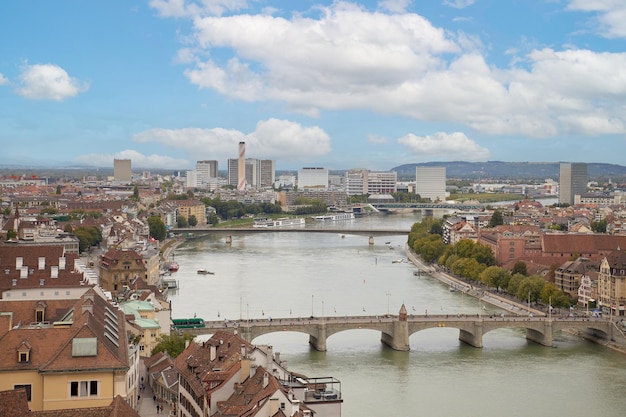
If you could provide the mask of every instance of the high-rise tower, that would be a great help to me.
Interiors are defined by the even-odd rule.
[[[245,158],[245,142],[239,142],[238,168],[238,179],[237,190],[244,190],[246,185]]]
[[[575,195],[579,195],[584,194],[587,190],[587,163],[561,163],[560,166],[559,191],[559,203],[573,205],[574,203]]]

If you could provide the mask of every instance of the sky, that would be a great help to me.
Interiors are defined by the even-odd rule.
[[[193,170],[197,160],[217,160],[221,170],[238,154],[238,142],[245,141],[247,158],[275,160],[278,171],[312,166],[339,169],[389,170],[402,164],[443,161],[600,162],[626,165],[626,3],[622,0],[396,0],[365,1],[283,0],[36,0],[5,0],[0,3],[0,165],[66,166],[78,164],[112,168],[114,159],[131,159],[133,169]]]

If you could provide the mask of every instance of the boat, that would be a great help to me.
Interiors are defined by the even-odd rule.
[[[258,228],[270,228],[277,227],[296,226],[300,226],[305,224],[305,218],[291,218],[285,217],[283,218],[274,219],[262,218],[255,218],[254,220],[253,227]]]
[[[458,290],[455,286],[451,285],[450,284],[449,291],[452,292],[457,292]]]
[[[199,274],[208,274],[212,275],[215,273],[211,271],[206,270],[208,269],[201,268],[203,269],[198,269],[197,272]]]
[[[404,258],[398,258],[400,259],[393,260],[392,263],[402,263],[404,262]]]
[[[171,273],[172,272],[178,271],[179,267],[179,264],[177,262],[173,261],[168,265],[168,269]]]
[[[314,216],[313,218],[317,221],[333,221],[346,220],[350,220],[355,218],[354,213],[350,212],[333,214],[326,215]]]

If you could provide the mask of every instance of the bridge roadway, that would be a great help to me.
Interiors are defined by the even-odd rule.
[[[206,328],[181,330],[197,335],[214,333],[217,329],[235,332],[249,342],[262,335],[277,332],[297,332],[309,334],[309,342],[316,350],[325,351],[327,338],[336,333],[357,329],[369,329],[381,332],[381,342],[393,349],[401,351],[409,351],[409,337],[419,331],[432,328],[455,328],[459,330],[459,340],[480,349],[483,345],[483,335],[490,331],[503,328],[515,328],[526,329],[526,339],[547,346],[552,346],[554,333],[566,329],[576,330],[591,338],[612,341],[626,345],[624,335],[609,318],[582,318],[530,317],[507,315],[503,316],[457,315],[404,315],[365,316],[281,318],[244,320],[236,321],[206,321]]]
[[[327,228],[320,229],[314,228],[282,227],[262,228],[246,227],[228,228],[202,227],[190,228],[173,228],[169,231],[176,233],[192,233],[202,235],[209,234],[230,236],[257,233],[279,232],[294,233],[331,233],[343,235],[359,235],[372,237],[379,236],[408,235],[411,230],[393,229],[371,229]]]
[[[377,209],[382,210],[407,209],[418,209],[433,210],[437,209],[466,211],[481,210],[485,208],[486,204],[468,204],[446,203],[397,203],[371,203],[371,205]]]

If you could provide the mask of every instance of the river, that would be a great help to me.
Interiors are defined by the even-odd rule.
[[[382,346],[379,331],[355,330],[333,335],[327,340],[327,352],[314,351],[308,344],[308,335],[296,333],[275,333],[254,339],[255,344],[271,344],[291,370],[313,377],[331,376],[340,380],[343,399],[343,415],[348,417],[409,416],[463,416],[490,417],[540,415],[556,417],[593,415],[616,416],[626,411],[626,356],[567,334],[557,333],[554,349],[527,342],[522,331],[506,329],[489,332],[484,337],[482,350],[468,346],[458,341],[458,329],[436,328],[411,335],[409,352],[398,352]],[[172,276],[179,281],[180,288],[170,295],[174,318],[197,316],[208,320],[352,315],[397,313],[403,302],[409,313],[455,314],[500,313],[497,308],[482,305],[460,292],[450,292],[447,286],[426,274],[414,275],[415,267],[407,262],[392,262],[406,258],[404,250],[406,236],[376,237],[374,246],[368,245],[368,237],[348,234],[271,232],[233,237],[229,246],[223,237],[208,237],[187,242],[173,253],[181,269]],[[419,214],[364,217],[332,225],[366,229],[407,229],[420,219]],[[203,267],[216,275],[199,275],[195,272]],[[306,227],[322,227],[319,222]]]

